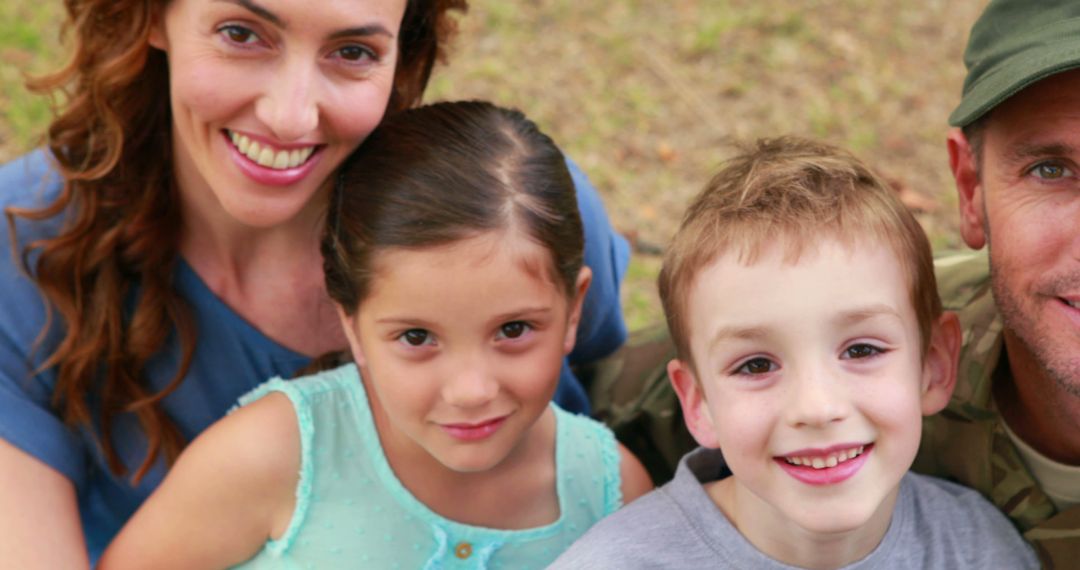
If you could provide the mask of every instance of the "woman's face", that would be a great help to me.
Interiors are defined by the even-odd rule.
[[[314,198],[336,167],[381,121],[389,99],[398,55],[397,40],[406,0],[171,0],[151,36],[150,44],[166,52],[169,64],[175,175],[187,213],[222,223],[264,228],[276,227],[320,206]]]

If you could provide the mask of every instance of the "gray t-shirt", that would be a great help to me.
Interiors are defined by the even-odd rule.
[[[548,569],[591,569],[722,568],[794,570],[760,552],[738,532],[701,486],[730,475],[719,450],[700,448],[682,457],[673,481],[639,499],[598,523],[551,565]],[[977,492],[943,480],[910,473],[903,477],[891,524],[880,544],[865,558],[843,568],[847,570],[890,569],[1038,569],[1036,556],[1007,519]]]

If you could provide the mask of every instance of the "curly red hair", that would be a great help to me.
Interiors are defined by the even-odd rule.
[[[64,337],[41,366],[56,371],[52,405],[68,425],[93,427],[108,435],[118,414],[134,413],[147,437],[147,453],[132,478],[137,482],[163,453],[170,464],[187,442],[158,403],[180,385],[193,357],[196,332],[188,307],[172,286],[181,227],[177,193],[171,181],[171,119],[166,55],[148,45],[149,34],[168,0],[65,0],[73,42],[73,58],[57,72],[30,81],[30,89],[64,101],[48,130],[48,146],[65,183],[56,201],[40,209],[8,208],[5,212],[12,233],[16,217],[38,221],[66,214],[66,223],[59,235],[23,245],[23,260],[50,305],[50,320],[57,314],[64,322]],[[418,105],[436,62],[445,59],[446,44],[457,28],[449,12],[467,10],[467,0],[408,0],[399,35],[399,60],[387,114]],[[165,389],[150,390],[144,372],[148,360],[164,348],[171,334],[176,334],[181,351],[180,365]],[[100,443],[110,468],[117,475],[127,471],[109,436],[103,436]],[[139,293],[133,310],[125,308],[136,286]],[[28,261],[34,250],[40,254],[31,268]],[[91,424],[96,414],[101,424]]]

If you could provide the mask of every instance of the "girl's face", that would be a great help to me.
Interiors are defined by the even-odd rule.
[[[586,267],[579,276],[574,299],[568,299],[563,285],[552,280],[549,251],[517,233],[491,232],[443,246],[419,249],[390,249],[376,256],[371,290],[354,316],[342,317],[355,359],[361,367],[385,450],[390,457],[432,457],[448,469],[459,472],[480,472],[494,468],[511,456],[548,405],[557,383],[563,358],[573,346],[582,300],[591,275]]]
[[[273,227],[293,219],[303,211],[318,211],[313,199],[335,168],[379,124],[388,103],[398,56],[397,40],[406,0],[321,0],[315,3],[297,0],[170,0],[149,42],[168,54],[175,176],[186,207],[197,215],[258,228]]]

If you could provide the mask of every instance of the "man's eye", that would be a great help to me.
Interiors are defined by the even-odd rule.
[[[776,365],[768,359],[758,357],[760,358],[754,358],[744,363],[737,369],[737,373],[753,375],[764,374],[773,371],[777,369]]]
[[[858,359],[867,358],[882,353],[882,350],[872,345],[866,344],[856,344],[847,348],[844,353],[845,358],[852,359]]]
[[[240,44],[248,44],[253,43],[258,40],[258,36],[251,30],[240,25],[230,24],[219,29],[219,32],[225,35],[232,42]]]
[[[421,346],[429,343],[431,336],[429,332],[423,329],[411,329],[404,332],[398,339],[411,346]]]
[[[520,321],[515,321],[506,323],[501,326],[499,336],[502,338],[515,339],[520,337],[529,329],[529,325]]]
[[[1073,173],[1067,168],[1060,164],[1052,162],[1043,162],[1034,166],[1030,172],[1042,179],[1047,180],[1055,180],[1069,176]]]

